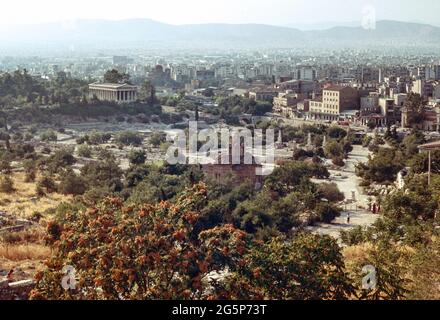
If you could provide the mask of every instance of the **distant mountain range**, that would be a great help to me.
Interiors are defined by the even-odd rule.
[[[354,26],[343,26],[320,30],[301,31],[295,28],[257,24],[208,24],[175,26],[146,19],[133,19],[117,21],[95,20],[82,20],[70,23],[53,23],[0,28],[0,52],[8,47],[21,48],[29,48],[64,49],[69,48],[97,50],[128,48],[178,48],[233,49],[281,48],[294,48],[308,46],[316,47],[393,46],[405,46],[436,47],[440,46],[440,28],[425,24],[390,21],[378,21],[375,30],[368,30]]]

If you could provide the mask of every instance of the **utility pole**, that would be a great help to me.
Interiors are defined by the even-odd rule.
[[[431,160],[431,150],[429,150],[428,153],[428,186],[432,185],[431,184],[431,165],[432,167]]]

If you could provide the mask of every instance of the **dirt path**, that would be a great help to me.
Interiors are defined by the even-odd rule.
[[[352,204],[345,206],[341,216],[337,218],[330,224],[320,224],[307,228],[311,231],[320,234],[329,235],[340,240],[340,232],[349,230],[359,226],[370,226],[376,221],[379,216],[371,213],[365,209],[368,205],[368,196],[363,193],[360,185],[361,179],[355,175],[355,168],[358,163],[367,162],[369,153],[368,150],[360,146],[353,146],[354,148],[350,154],[345,167],[340,171],[330,171],[331,175],[331,181],[337,184],[339,188],[344,194],[347,199],[352,199],[352,193],[355,192],[356,201]],[[350,223],[347,222],[347,214],[350,214]]]

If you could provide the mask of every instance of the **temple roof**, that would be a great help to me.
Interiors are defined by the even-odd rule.
[[[137,89],[137,87],[135,86],[124,83],[120,84],[122,83],[93,83],[89,85],[89,88],[104,89]]]

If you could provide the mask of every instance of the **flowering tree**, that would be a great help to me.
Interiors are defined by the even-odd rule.
[[[54,248],[52,257],[47,263],[46,270],[37,274],[37,284],[31,295],[32,299],[247,299],[319,299],[342,298],[349,292],[340,253],[335,242],[318,236],[302,235],[290,242],[283,238],[277,238],[268,243],[257,242],[248,234],[229,225],[224,225],[198,233],[198,224],[202,221],[201,210],[206,204],[206,192],[204,184],[198,184],[181,194],[176,201],[137,206],[125,205],[119,198],[109,198],[93,208],[74,214],[68,214],[61,225],[52,222],[48,227],[48,240]],[[66,275],[62,270],[67,266],[73,266],[77,280],[75,288],[65,291],[61,284]]]
[[[202,234],[198,237],[193,231],[196,224],[200,217],[198,207],[204,203],[206,191],[201,183],[186,192],[174,203],[164,202],[153,205],[145,205],[141,207],[124,206],[120,199],[107,199],[100,205],[78,214],[68,216],[61,232],[53,232],[52,238],[54,253],[52,257],[47,263],[47,270],[37,275],[37,285],[32,294],[32,299],[192,299],[203,298],[210,285],[207,275],[214,271],[220,271],[240,261],[241,257],[233,252],[238,247],[243,254],[246,238],[245,233],[230,226],[225,226]],[[64,291],[60,284],[65,274],[61,271],[66,264],[75,267],[78,284],[75,290]]]

